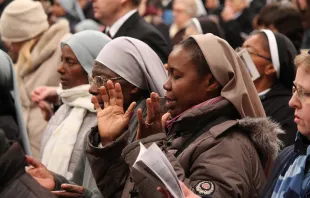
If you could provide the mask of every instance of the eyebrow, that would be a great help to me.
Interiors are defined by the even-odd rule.
[[[306,91],[308,90],[306,89],[301,85],[295,81],[293,81],[293,83],[295,86],[296,87],[300,88]]]

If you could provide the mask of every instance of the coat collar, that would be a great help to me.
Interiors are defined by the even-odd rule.
[[[125,36],[127,34],[128,30],[132,28],[137,22],[138,21],[142,19],[138,13],[139,12],[135,12],[132,16],[127,19],[119,29],[116,33],[113,38],[118,38],[116,37]]]

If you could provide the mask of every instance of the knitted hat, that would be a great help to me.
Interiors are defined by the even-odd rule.
[[[3,39],[11,42],[20,42],[28,40],[33,38],[49,28],[49,26],[46,14],[41,3],[30,0],[15,0],[7,6],[4,10],[2,15],[0,19],[0,33]]]

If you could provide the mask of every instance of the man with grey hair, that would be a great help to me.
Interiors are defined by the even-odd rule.
[[[161,33],[154,27],[146,22],[143,18],[139,16],[137,9],[139,5],[141,0],[91,0],[93,5],[94,13],[95,17],[107,26],[104,32],[113,39],[122,36],[126,36],[130,37],[135,38],[144,42],[150,46],[157,54],[164,64],[165,62],[166,64],[170,50],[166,41]]]

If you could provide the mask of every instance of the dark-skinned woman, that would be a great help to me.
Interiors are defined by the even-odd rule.
[[[254,80],[254,84],[258,93],[267,116],[280,123],[281,127],[286,133],[282,134],[278,137],[283,141],[285,147],[294,143],[297,129],[294,120],[294,109],[289,107],[288,103],[292,95],[291,89],[295,75],[295,70],[294,59],[297,53],[293,44],[287,37],[279,33],[274,33],[269,30],[264,30],[262,31],[253,33],[243,44],[243,48],[246,48],[250,55],[253,62],[256,67],[259,74],[258,78]]]
[[[168,80],[164,85],[166,92],[166,107],[169,111],[161,117],[161,112],[158,94],[152,93],[150,99],[147,100],[147,116],[145,121],[141,110],[138,111],[139,124],[136,141],[132,143],[127,141],[128,133],[124,132],[128,125],[128,118],[133,112],[134,102],[124,114],[122,103],[123,99],[121,84],[108,81],[107,88],[101,87],[104,109],[99,108],[99,104],[95,102],[97,107],[98,127],[101,139],[89,138],[88,156],[98,187],[105,197],[128,197],[132,196],[141,197],[162,197],[157,190],[157,185],[149,178],[143,177],[132,168],[140,149],[139,143],[142,142],[146,147],[155,142],[165,153],[175,170],[179,178],[192,190],[198,195],[210,195],[214,197],[258,197],[264,186],[271,163],[276,156],[279,148],[277,134],[283,131],[278,126],[267,119],[251,78],[241,60],[227,42],[211,34],[192,36],[175,47],[169,57],[168,66]],[[92,151],[91,147],[100,144],[106,152],[102,153]],[[164,123],[166,131],[162,131],[162,123]]]

